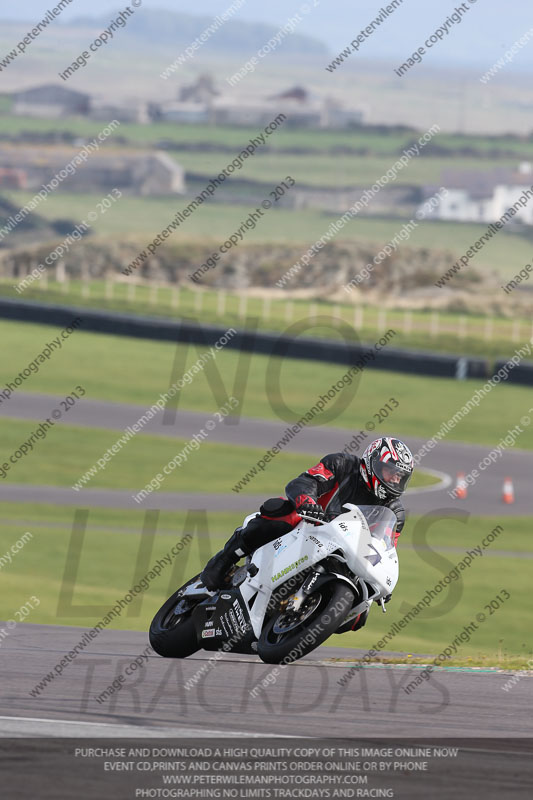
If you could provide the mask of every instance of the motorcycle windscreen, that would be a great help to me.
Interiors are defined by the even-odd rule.
[[[393,539],[395,527],[397,521],[395,515],[389,508],[381,506],[369,506],[362,505],[358,507],[365,518],[370,534],[373,538],[380,539],[384,543],[387,550],[394,549],[394,543]]]

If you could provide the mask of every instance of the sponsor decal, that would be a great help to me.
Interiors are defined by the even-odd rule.
[[[243,612],[238,600],[235,600],[233,604],[234,609],[241,629],[244,630],[246,629],[247,625]]]
[[[205,623],[205,627],[214,627],[214,625],[213,621],[206,621]]]
[[[213,629],[209,629],[207,630],[203,630],[202,633],[202,638],[207,638],[214,637],[215,635],[215,630]]]
[[[342,521],[338,523],[339,527],[344,531],[347,532],[349,531],[348,526]]]
[[[314,573],[306,582],[305,587],[305,591],[309,592],[318,579],[319,575],[318,573]]]
[[[221,594],[220,597],[224,600],[228,600],[232,599],[232,596],[229,594]]]
[[[289,565],[275,575],[271,579],[273,583],[280,579],[280,578],[294,570],[304,562],[308,560],[308,556],[306,555],[301,558],[295,562]]]
[[[214,611],[216,610],[216,606],[209,606],[204,609],[207,611]]]
[[[236,616],[232,609],[230,609],[228,613],[228,615],[233,627],[233,632],[236,633],[240,631]]]
[[[324,544],[315,537],[311,535],[307,538],[311,541],[315,543],[318,547],[322,547],[323,545]]]
[[[282,546],[282,542],[281,539],[277,539],[277,540],[273,542],[273,546],[275,550],[277,550]]]
[[[225,614],[223,616],[222,614],[220,621],[222,626],[224,630],[224,635],[227,637],[231,636],[230,635],[230,628],[229,623]]]
[[[387,578],[386,582],[389,587],[392,585],[392,581],[390,577],[387,577]]]

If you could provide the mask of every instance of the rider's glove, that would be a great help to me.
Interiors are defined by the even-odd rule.
[[[405,510],[401,502],[397,497],[387,504],[388,508],[393,511],[397,519],[397,523],[396,528],[398,534],[401,532],[404,526],[406,517]]]
[[[296,498],[294,502],[296,510],[299,514],[311,517],[317,520],[322,520],[324,517],[324,512],[321,506],[317,504],[315,500],[311,497],[306,495],[301,495]]]

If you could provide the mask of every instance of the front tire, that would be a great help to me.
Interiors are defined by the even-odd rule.
[[[264,627],[258,642],[257,653],[265,663],[278,664],[286,664],[297,660],[315,649],[337,630],[353,605],[354,593],[341,581],[331,581],[309,596],[306,601],[315,605],[311,613],[305,616],[300,624],[291,623],[286,612],[275,613]]]
[[[150,626],[149,635],[149,641],[155,652],[164,657],[171,658],[186,658],[200,649],[197,638],[196,630],[191,615],[197,603],[182,601],[185,607],[181,613],[175,615],[174,611],[180,600],[182,587],[169,598],[156,614]]]

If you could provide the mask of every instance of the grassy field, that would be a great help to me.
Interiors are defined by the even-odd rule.
[[[388,154],[380,156],[368,155],[362,156],[346,154],[335,157],[330,154],[301,155],[274,152],[270,153],[258,153],[247,161],[239,174],[249,180],[260,182],[273,189],[277,183],[289,175],[299,184],[319,187],[370,186],[390,169],[396,157]],[[417,186],[440,185],[443,171],[450,168],[450,158],[434,158],[425,156],[412,159],[408,166],[399,173],[397,183]],[[172,153],[172,157],[189,172],[205,175],[207,180],[217,175],[228,162],[228,156],[217,152],[198,153],[180,151]],[[466,171],[487,172],[494,168],[494,158],[462,158],[459,166]],[[498,159],[498,166],[516,167],[516,159]]]
[[[143,513],[102,509],[90,511],[85,539],[79,551],[79,569],[73,591],[73,605],[96,605],[94,610],[73,610],[59,602],[67,554],[71,545],[73,509],[4,503],[0,540],[0,552],[4,552],[27,530],[33,537],[2,572],[0,600],[7,619],[34,594],[41,603],[28,618],[28,622],[50,624],[92,626],[132,585],[144,517]],[[487,619],[457,654],[477,662],[500,653],[527,659],[532,651],[529,609],[522,599],[527,595],[530,578],[529,561],[518,557],[486,554],[462,574],[462,581],[454,583],[434,601],[428,612],[418,615],[393,641],[389,648],[407,653],[437,653],[458,635],[478,612],[485,612]],[[375,609],[361,632],[330,638],[329,645],[369,648],[460,561],[468,546],[475,546],[501,521],[487,518],[470,518],[467,529],[455,521],[443,520],[431,528],[428,542],[435,551],[445,541],[447,546],[457,546],[462,552],[443,554],[447,561],[438,569],[428,563],[427,555],[410,549],[409,545],[416,520],[412,518],[400,541],[401,577],[385,616]],[[153,547],[143,574],[186,533],[193,534],[193,540],[183,551],[181,558],[154,580],[140,603],[111,624],[110,628],[146,630],[154,613],[176,586],[198,571],[241,519],[240,515],[214,514],[186,518],[186,514],[162,512],[159,516]],[[531,552],[530,518],[505,520],[504,531],[492,545],[492,549]],[[511,599],[492,615],[483,607],[504,588],[511,594]]]
[[[220,291],[206,290],[199,291],[180,286],[179,293],[173,288],[140,283],[133,290],[130,279],[121,283],[70,281],[66,284],[40,280],[30,285],[21,296],[26,300],[86,308],[94,308],[174,319],[178,316],[213,324],[239,328],[251,326],[260,330],[284,331],[295,322],[313,320],[315,314],[329,318],[335,328],[341,320],[354,327],[360,341],[373,343],[388,327],[396,331],[395,347],[443,353],[476,355],[491,359],[508,358],[533,334],[530,318],[501,318],[470,314],[422,311],[387,310],[386,315],[374,306],[330,302],[326,300],[289,300],[283,296],[271,298],[266,304],[262,298],[227,292],[223,293],[223,305]],[[13,285],[0,280],[0,296],[20,297]],[[329,326],[313,329],[313,336],[330,339],[336,335]]]
[[[206,347],[188,349],[184,346],[76,331],[40,370],[25,381],[21,390],[66,396],[79,382],[86,388],[88,398],[135,404],[148,407],[197,360]],[[396,373],[367,369],[342,399],[345,410],[335,410],[321,421],[359,431],[393,394],[400,406],[382,426],[405,436],[430,437],[469,400],[483,382],[408,376]],[[224,387],[240,401],[243,416],[294,422],[309,410],[319,396],[330,388],[347,370],[342,366],[261,356],[227,350],[219,353],[215,362]],[[482,403],[456,426],[448,435],[447,439],[489,445],[495,445],[531,406],[531,391],[526,387],[499,384],[485,397]],[[9,356],[0,363],[0,382],[4,386],[19,374],[57,334],[53,326],[41,326],[0,321],[0,333],[4,342],[9,342]],[[219,387],[214,395],[209,382],[214,377],[206,369],[180,392],[180,408],[212,413],[226,401],[227,395]],[[529,426],[515,443],[518,448],[533,449],[533,429]],[[283,387],[282,399],[274,386],[274,375]],[[289,408],[290,416],[280,405],[280,399]],[[238,362],[241,370],[236,381]]]
[[[274,150],[285,150],[289,148],[310,149],[318,153],[331,151],[340,148],[367,148],[376,155],[391,156],[398,154],[421,134],[402,132],[378,133],[364,128],[345,131],[311,130],[298,130],[280,127],[269,139],[268,146]],[[191,142],[229,148],[236,151],[261,132],[257,127],[235,127],[192,125],[159,122],[149,125],[122,123],[115,136],[124,138],[135,145],[151,145],[164,140],[185,146]],[[3,132],[9,135],[16,136],[25,131],[37,133],[67,132],[85,138],[95,137],[104,127],[103,123],[82,118],[73,118],[62,120],[49,120],[3,114],[1,118]],[[491,159],[494,150],[499,149],[514,153],[519,157],[533,157],[533,139],[512,140],[504,136],[489,137],[442,133],[432,139],[433,144],[446,148],[458,158],[461,148],[474,148]]]
[[[71,487],[115,442],[122,432],[94,428],[88,429],[69,425],[57,425],[32,451],[10,468],[4,482]],[[177,467],[165,480],[161,490],[165,492],[198,492],[199,480],[210,493],[228,493],[244,472],[244,475],[263,455],[265,450],[261,448],[234,446],[203,441],[200,448],[187,456],[187,468]],[[86,485],[91,488],[128,489],[137,491],[149,483],[186,444],[188,440],[161,437],[142,434],[135,437],[109,462],[105,470],[100,470]],[[277,496],[286,483],[308,467],[314,456],[283,453],[275,462],[271,462],[242,490],[242,494],[261,494]],[[6,456],[16,451],[21,443],[28,440],[37,423],[0,418],[0,435],[2,439],[2,451]],[[432,476],[417,470],[411,482],[412,487],[432,485],[438,481]]]
[[[93,223],[92,232],[99,236],[127,235],[138,241],[140,251],[170,223],[177,211],[186,207],[191,200],[177,197],[145,198],[124,196],[110,209]],[[256,228],[247,232],[246,242],[269,244],[287,243],[301,245],[302,254],[318,239],[343,212],[327,214],[315,209],[289,209],[281,207],[270,209],[259,221]],[[205,243],[212,242],[214,252],[247,219],[258,203],[239,205],[230,200],[226,203],[206,203],[187,220],[186,226],[174,234],[171,241],[180,243],[200,239]],[[404,248],[427,248],[448,252],[458,259],[486,232],[486,225],[446,222],[431,222],[426,220],[413,231],[405,246],[397,248],[400,254]],[[494,271],[507,278],[514,276],[531,260],[532,245],[526,236],[511,234],[504,230],[487,244],[470,265],[479,272]],[[352,219],[335,238],[335,242],[354,241],[367,245],[371,253],[376,254],[402,230],[407,218],[381,218],[365,217]],[[87,219],[88,214],[96,209],[103,195],[84,195],[55,192],[39,208],[38,213],[48,220],[69,219],[75,224]],[[18,207],[23,207],[35,195],[31,192],[5,192],[6,197]],[[271,185],[284,178],[286,172],[270,172]],[[264,198],[268,199],[269,188],[265,186]],[[50,252],[57,245],[50,243]]]

